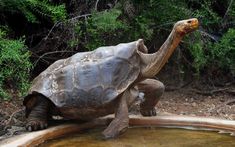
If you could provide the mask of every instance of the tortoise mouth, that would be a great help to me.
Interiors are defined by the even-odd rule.
[[[184,32],[185,30],[185,34],[192,32],[198,29],[199,25],[199,23],[198,19],[194,18],[186,20],[186,25],[185,23],[186,26]]]
[[[191,23],[191,27],[189,27],[193,30],[194,30],[198,29],[199,25],[199,23],[198,19],[194,18],[188,21],[192,22]]]
[[[177,28],[175,28],[178,34],[182,37],[189,33],[190,33],[198,29],[199,25],[199,22],[197,18],[193,18],[185,20],[184,20],[177,22],[175,26]]]

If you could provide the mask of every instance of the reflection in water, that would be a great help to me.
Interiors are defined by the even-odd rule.
[[[215,132],[201,131],[195,131],[179,129],[155,128],[132,128],[127,130],[124,134],[115,139],[107,140],[103,140],[101,135],[102,129],[95,129],[67,137],[62,138],[53,140],[46,143],[40,146],[47,147],[61,147],[65,146],[74,147],[80,146],[78,147],[146,147],[197,147],[235,147],[235,137],[229,136],[230,135],[219,134]]]

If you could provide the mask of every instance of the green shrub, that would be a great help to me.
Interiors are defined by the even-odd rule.
[[[215,64],[219,67],[229,69],[234,73],[235,76],[235,29],[229,29],[222,37],[220,40],[220,41],[210,45],[210,51],[209,49],[210,54],[209,54],[211,58],[210,57],[210,62]]]
[[[3,15],[6,14],[15,14],[13,13],[23,14],[29,22],[35,23],[39,23],[38,19],[41,17],[46,18],[48,18],[54,21],[63,20],[66,18],[66,14],[65,5],[61,5],[55,6],[52,4],[47,0],[1,0],[0,3],[0,11]]]
[[[194,61],[193,60],[193,65],[196,70],[197,75],[198,74],[200,73],[200,69],[202,69],[205,65],[207,63],[207,59],[204,52],[202,44],[198,43],[194,43],[196,44],[193,44],[193,47],[192,45],[190,51],[193,57]]]
[[[28,52],[23,40],[23,39],[14,40],[6,38],[6,32],[1,29],[0,30],[0,67],[1,65],[0,72],[0,97],[4,99],[8,99],[10,98],[10,94],[7,89],[18,90],[19,95],[25,94],[23,93],[26,92],[29,87],[29,72],[32,67],[32,65],[29,59],[30,55],[30,53]]]
[[[127,25],[118,19],[118,18],[122,13],[120,10],[116,9],[112,9],[108,11],[98,12],[94,12],[87,22],[87,28],[86,32],[88,39],[89,40],[85,46],[88,50],[92,50],[96,48],[101,46],[114,44],[119,41],[120,37],[124,34],[122,34],[128,27]]]
[[[222,30],[225,28],[224,24],[228,24],[224,18],[225,14],[222,16],[217,13],[214,8],[216,1],[210,0],[211,1],[203,0],[200,2],[194,1],[199,5],[197,9],[192,13],[194,17],[200,18],[200,23],[203,28],[203,30],[195,36],[194,41],[190,46],[191,50],[191,54],[194,60],[194,67],[199,75],[201,69],[205,68],[209,70],[212,68],[227,70],[231,71],[235,76],[235,53],[234,49],[235,37],[235,33],[234,29]],[[229,18],[229,22],[230,21],[235,18],[234,11],[234,2],[229,8],[229,1],[224,1],[223,3],[226,8],[227,6],[226,14]],[[211,39],[215,36],[212,34],[216,34],[218,39]],[[222,36],[221,39],[217,36]]]
[[[192,15],[197,18],[200,18],[200,24],[209,31],[212,32],[213,32],[215,28],[217,29],[219,28],[216,28],[222,19],[218,14],[218,13],[213,10],[213,5],[212,7],[213,1],[214,0],[202,0],[202,1],[197,3],[199,6],[199,8],[198,8],[192,12]]]

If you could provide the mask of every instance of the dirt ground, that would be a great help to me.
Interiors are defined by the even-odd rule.
[[[166,91],[159,102],[156,107],[158,113],[162,113],[182,115],[198,116],[213,117],[222,118],[231,120],[235,120],[235,99],[233,91],[235,90],[235,86],[233,86],[228,88],[229,90],[223,88],[222,90],[212,91],[212,93],[207,93],[193,90],[190,88],[183,88],[178,90],[170,91]],[[15,98],[10,101],[2,101],[0,104],[0,140],[4,139],[4,138],[23,133],[25,132],[24,123],[25,123],[24,110],[22,104],[22,100]],[[132,113],[139,113],[135,110],[138,110],[138,105],[132,107]]]
[[[188,89],[189,90],[181,90],[175,91],[167,92],[166,91],[161,100],[157,105],[158,111],[161,112],[174,113],[172,114],[185,115],[196,116],[213,117],[222,118],[231,120],[235,120],[235,99],[234,95],[226,93],[227,92],[222,92],[208,96],[197,94]]]

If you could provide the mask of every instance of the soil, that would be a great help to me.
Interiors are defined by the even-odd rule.
[[[170,89],[166,89],[166,91],[159,102],[156,107],[158,113],[172,114],[183,115],[197,116],[214,117],[227,119],[231,120],[235,120],[235,99],[234,95],[235,85],[229,87],[218,90],[207,92],[203,92],[191,89],[191,87],[168,91]],[[0,106],[0,140],[19,134],[26,132],[24,127],[25,121],[24,112],[24,108],[22,105],[22,99],[14,98],[10,101],[1,101]],[[138,113],[138,103],[133,107],[131,109],[131,113]]]

